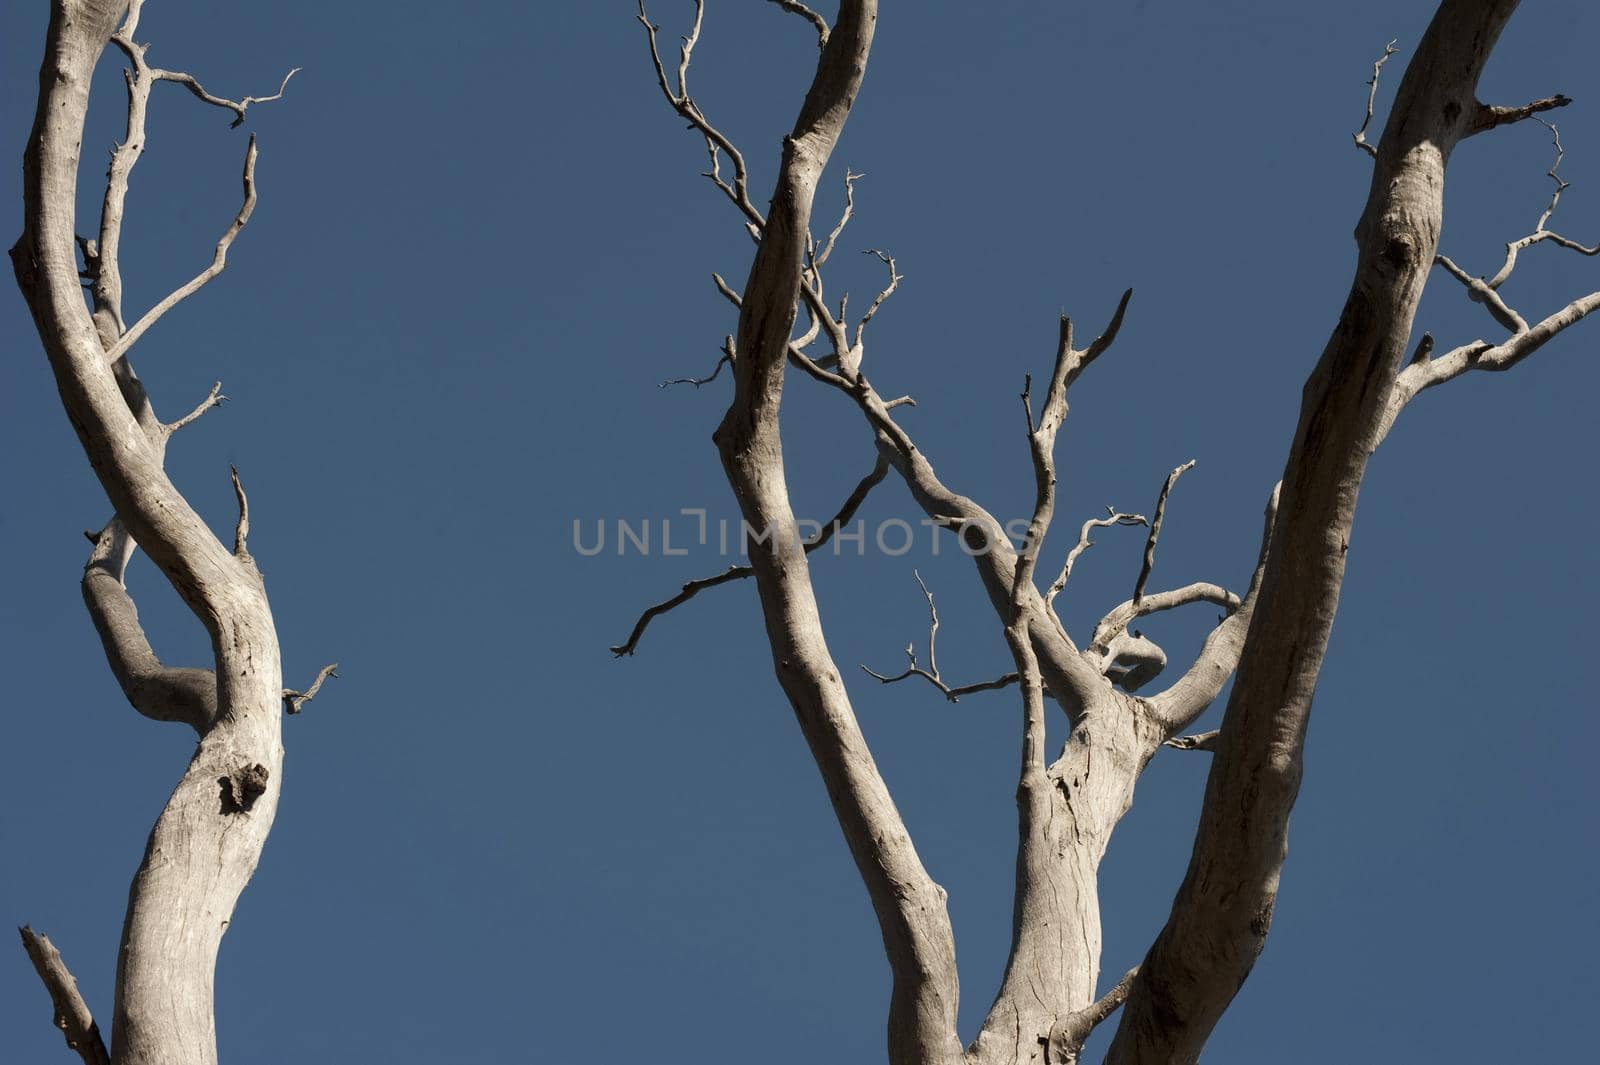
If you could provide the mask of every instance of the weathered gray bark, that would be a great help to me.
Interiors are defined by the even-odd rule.
[[[823,300],[823,268],[854,208],[855,174],[847,174],[845,214],[824,240],[810,235],[810,199],[864,65],[874,4],[846,3],[834,28],[803,3],[773,1],[817,26],[823,55],[796,134],[785,141],[782,171],[768,217],[749,200],[743,159],[688,95],[686,77],[702,4],[673,81],[653,51],[662,91],[712,148],[712,180],[736,207],[759,246],[742,293],[715,277],[719,292],[739,309],[738,341],[727,345],[735,398],[715,437],[746,522],[773,535],[751,555],[779,680],[795,708],[878,913],[896,982],[889,1023],[891,1062],[1075,1062],[1091,1030],[1127,1001],[1109,1061],[1193,1062],[1259,953],[1270,924],[1311,701],[1339,596],[1357,496],[1367,461],[1411,398],[1470,369],[1505,370],[1600,306],[1600,292],[1585,296],[1532,325],[1498,295],[1522,248],[1546,241],[1590,256],[1600,253],[1547,229],[1563,181],[1530,236],[1508,244],[1504,267],[1482,282],[1437,254],[1445,164],[1459,139],[1569,103],[1559,95],[1514,108],[1479,104],[1474,86],[1515,0],[1445,0],[1409,66],[1380,142],[1367,143],[1365,122],[1354,141],[1375,159],[1370,196],[1357,228],[1357,276],[1336,331],[1308,382],[1282,482],[1270,492],[1254,572],[1243,596],[1208,581],[1147,593],[1164,506],[1186,463],[1169,475],[1151,520],[1117,512],[1087,523],[1045,595],[1033,579],[1054,509],[1055,441],[1072,383],[1113,343],[1130,300],[1125,294],[1103,335],[1080,352],[1066,320],[1038,423],[1024,389],[1038,497],[1027,536],[1018,550],[989,510],[944,483],[893,411],[909,399],[884,400],[862,372],[865,327],[901,281],[893,258],[879,251],[890,280],[855,326]],[[954,1030],[957,976],[943,893],[925,873],[862,739],[827,645],[785,487],[778,411],[786,363],[850,398],[874,434],[881,469],[893,467],[926,517],[962,538],[1006,636],[1016,670],[994,681],[954,686],[941,677],[932,645],[939,625],[930,590],[929,664],[874,678],[887,684],[920,677],[948,698],[1020,683],[1023,709],[1018,787],[1019,829],[1012,945],[1005,976],[977,1037],[963,1051]],[[1169,921],[1142,964],[1096,999],[1100,973],[1099,864],[1146,765],[1163,746],[1215,753],[1192,860]],[[1094,526],[1149,524],[1145,558],[1130,599],[1108,611],[1080,650],[1053,609]],[[1496,345],[1478,340],[1433,358],[1431,336],[1400,369],[1423,284],[1437,262],[1512,335]],[[1166,652],[1130,627],[1139,617],[1204,601],[1226,611],[1194,662],[1162,692],[1138,695],[1167,665]],[[1238,671],[1221,731],[1181,736]],[[1046,694],[1066,713],[1070,736],[1054,761],[1044,751]],[[730,570],[648,610],[617,653],[633,653],[647,622],[701,589],[744,573]],[[797,308],[805,308],[809,329],[792,337]],[[731,183],[718,170],[719,152],[734,163]],[[852,514],[871,483],[863,482],[845,510]],[[824,358],[807,353],[820,338],[832,349]]]
[[[778,678],[811,748],[846,839],[871,895],[894,977],[888,1036],[890,1060],[897,1063],[957,1062],[962,1054],[955,1027],[958,992],[952,935],[945,906],[946,892],[925,872],[862,735],[824,636],[806,559],[785,484],[779,417],[786,355],[798,298],[815,186],[841,133],[864,74],[877,19],[875,0],[843,0],[837,22],[827,36],[814,79],[792,132],[784,140],[780,174],[742,299],[733,366],[734,399],[713,438],[746,523],[771,537],[754,546],[750,555]]]
[[[1307,721],[1339,598],[1359,491],[1369,457],[1379,441],[1424,284],[1435,259],[1441,229],[1445,167],[1457,142],[1479,129],[1483,108],[1475,94],[1480,72],[1516,4],[1513,0],[1445,0],[1406,71],[1376,153],[1370,195],[1355,232],[1359,251],[1355,279],[1334,333],[1305,387],[1301,413],[1285,470],[1275,540],[1222,725],[1190,864],[1168,921],[1140,968],[1107,1060],[1116,1063],[1192,1062],[1256,960],[1270,928],[1287,842],[1288,817],[1300,785]]]
[[[248,509],[236,477],[240,517],[231,549],[213,535],[163,471],[167,438],[221,400],[218,387],[189,416],[161,424],[126,356],[131,343],[167,310],[221,271],[229,243],[248,220],[254,201],[254,141],[245,156],[245,204],[218,244],[212,264],[128,329],[123,324],[118,247],[130,171],[144,147],[145,107],[154,82],[189,77],[148,67],[134,38],[141,1],[55,0],[48,26],[35,122],[24,156],[24,229],[12,252],[17,280],[32,313],[67,414],[116,515],[97,536],[83,580],[83,595],[114,674],[133,707],[151,718],[185,722],[200,736],[193,758],[156,823],[132,884],[118,960],[110,1058],[117,1065],[207,1065],[217,1058],[212,995],[217,952],[238,897],[254,870],[277,809],[281,780],[280,714],[284,699],[277,638],[261,574],[247,548]],[[114,41],[130,61],[127,135],[114,154],[96,240],[76,240],[75,207],[80,145],[93,70],[107,44]],[[209,633],[215,662],[210,670],[163,666],[145,638],[123,578],[134,548],[142,546]],[[81,245],[94,311],[85,306],[77,257]],[[40,969],[54,995],[61,989]],[[242,113],[242,105],[209,99]]]

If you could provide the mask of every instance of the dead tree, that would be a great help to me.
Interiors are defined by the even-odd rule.
[[[281,787],[281,713],[298,711],[335,667],[326,667],[305,693],[284,689],[278,641],[262,575],[248,549],[249,506],[239,474],[232,475],[239,513],[230,545],[215,536],[163,471],[164,455],[172,435],[224,400],[219,381],[190,412],[168,423],[159,419],[128,357],[132,348],[163,315],[223,271],[228,251],[256,205],[254,136],[243,153],[243,205],[219,238],[210,263],[129,325],[123,306],[121,239],[130,174],[146,148],[146,113],[155,84],[172,81],[242,124],[251,105],[279,99],[289,78],[270,96],[230,100],[210,94],[191,74],[151,66],[135,36],[143,0],[53,0],[41,68],[36,116],[24,156],[24,229],[11,252],[17,282],[31,311],[69,419],[111,504],[112,517],[94,534],[81,589],[111,669],[131,705],[147,718],[185,723],[199,736],[196,752],[154,827],[131,888],[118,960],[110,1051],[58,952],[45,937],[24,926],[21,938],[55,1005],[56,1024],[85,1063],[206,1065],[217,1060],[212,983],[219,945],[273,823]],[[127,60],[126,133],[112,155],[97,229],[88,237],[77,228],[75,206],[81,142],[93,71],[109,43]],[[215,662],[208,668],[174,668],[156,658],[124,581],[134,550],[142,547],[209,633]]]
[[[749,565],[697,583],[646,612],[617,654],[633,654],[649,620],[712,584],[754,576],[778,681],[793,707],[875,909],[893,975],[887,1055],[895,1065],[1076,1061],[1092,1028],[1123,1007],[1109,1062],[1192,1063],[1261,952],[1272,918],[1290,814],[1300,784],[1306,723],[1339,597],[1359,489],[1369,459],[1406,405],[1422,391],[1473,370],[1508,370],[1600,304],[1596,291],[1531,324],[1500,295],[1522,249],[1545,242],[1590,255],[1597,251],[1549,230],[1563,181],[1531,234],[1508,243],[1504,266],[1489,280],[1472,277],[1438,252],[1446,162],[1461,140],[1568,104],[1561,95],[1510,108],[1479,103],[1475,85],[1516,0],[1444,0],[1413,55],[1378,142],[1367,142],[1381,56],[1356,144],[1374,160],[1369,197],[1355,230],[1359,259],[1342,315],[1308,381],[1281,482],[1270,490],[1254,571],[1242,595],[1210,582],[1147,592],[1167,497],[1187,464],[1172,471],[1150,518],[1113,512],[1087,524],[1044,593],[1035,578],[1055,507],[1055,442],[1074,382],[1114,344],[1132,294],[1125,294],[1099,337],[1082,347],[1066,317],[1045,387],[1023,386],[1022,404],[1038,494],[1027,532],[1017,547],[990,510],[941,480],[924,450],[864,373],[865,329],[901,281],[894,258],[880,251],[888,281],[858,320],[824,300],[823,271],[854,208],[855,174],[847,174],[844,217],[822,237],[813,227],[812,198],[862,82],[876,26],[877,0],[842,0],[833,22],[800,2],[772,0],[814,28],[821,54],[793,129],[784,139],[776,187],[764,213],[752,198],[745,159],[689,92],[688,75],[705,8],[700,0],[674,65],[661,55],[657,27],[639,5],[657,81],[671,108],[706,142],[710,178],[756,243],[753,264],[741,290],[713,277],[739,318],[723,352],[732,372],[732,401],[713,438],[744,521],[769,536],[749,544]],[[927,518],[962,538],[1011,649],[1015,670],[991,683],[953,688],[941,678],[932,645],[939,624],[932,598],[929,661],[878,681],[926,680],[947,697],[1020,682],[1022,701],[1014,923],[1009,963],[986,1019],[970,1042],[957,1033],[958,977],[945,893],[923,866],[862,734],[824,630],[787,490],[779,411],[788,369],[838,392],[864,417],[882,463],[896,471]],[[1214,754],[1188,874],[1178,889],[1169,920],[1140,965],[1100,993],[1099,864],[1147,763],[1165,746]],[[1130,599],[1108,611],[1082,646],[1070,636],[1054,607],[1095,526],[1147,524],[1146,553]],[[1482,303],[1506,336],[1437,353],[1428,334],[1411,350],[1412,317],[1435,265]],[[1141,692],[1167,666],[1165,651],[1131,627],[1141,617],[1205,601],[1226,613],[1193,662],[1162,691]],[[1184,735],[1232,677],[1234,683],[1219,733]],[[1067,718],[1070,735],[1053,759],[1045,749],[1046,695]],[[844,508],[852,514],[871,478]]]

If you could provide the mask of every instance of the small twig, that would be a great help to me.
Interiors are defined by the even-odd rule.
[[[1561,195],[1571,184],[1559,176],[1559,168],[1564,159],[1565,151],[1556,124],[1536,117],[1538,122],[1550,131],[1556,155],[1551,167],[1546,171],[1546,175],[1551,179],[1555,186],[1550,203],[1541,214],[1535,228],[1535,233],[1544,231],[1549,220],[1557,208]]]
[[[742,308],[742,296],[732,288],[720,274],[713,272],[712,277],[719,292],[737,308]]]
[[[1148,526],[1148,521],[1143,515],[1118,512],[1111,506],[1107,506],[1107,517],[1089,519],[1083,523],[1077,544],[1069,551],[1059,574],[1046,593],[1046,605],[1051,605],[1056,597],[1064,588],[1079,557],[1093,545],[1090,535],[1093,529],[1117,526]]]
[[[1206,732],[1176,737],[1165,741],[1163,745],[1175,749],[1214,752],[1220,735],[1220,729]]]
[[[860,667],[865,673],[884,684],[892,684],[914,676],[926,680],[944,694],[950,702],[956,703],[962,695],[983,691],[1000,689],[1018,681],[1020,675],[1013,672],[996,679],[953,688],[942,681],[936,658],[936,638],[940,623],[934,597],[918,571],[914,570],[914,576],[927,602],[930,617],[928,643],[928,666],[925,670],[918,663],[914,645],[908,644],[905,650],[909,660],[908,668],[898,675],[891,676],[879,673],[864,665]]]
[[[1375,158],[1377,149],[1366,141],[1366,133],[1373,118],[1375,100],[1381,67],[1398,51],[1395,46],[1398,38],[1391,40],[1385,47],[1383,54],[1374,62],[1371,78],[1365,83],[1369,88],[1369,93],[1364,120],[1360,128],[1353,136],[1354,142],[1357,147]]]
[[[110,1058],[96,1023],[60,953],[46,936],[25,925],[18,929],[23,945],[36,972],[48,991],[53,1005],[53,1023],[63,1034],[68,1047],[77,1053],[86,1065],[109,1065]]]
[[[875,679],[885,684],[892,684],[913,676],[919,677],[927,681],[942,693],[952,703],[958,702],[962,696],[985,691],[1000,690],[1018,682],[1020,678],[1018,673],[1014,672],[1007,673],[995,679],[952,688],[930,672],[914,665],[898,675],[890,676],[877,673],[863,664],[861,669]],[[912,649],[908,646],[908,654]]]
[[[229,128],[236,128],[244,122],[248,108],[253,104],[277,101],[282,98],[289,80],[303,68],[296,67],[288,71],[276,93],[265,97],[247,96],[237,102],[218,97],[206,91],[198,81],[188,73],[158,69],[149,71],[156,80],[169,81],[184,85],[195,96],[208,104],[232,111],[236,116]]]
[[[652,61],[660,88],[671,107],[705,138],[713,167],[705,174],[744,215],[748,224],[758,230],[765,225],[765,219],[749,198],[747,168],[743,156],[727,137],[710,123],[687,91],[687,73],[703,24],[704,0],[696,0],[694,19],[690,33],[681,38],[680,59],[677,67],[675,92],[658,48],[657,35],[660,27],[650,22],[643,0],[638,0],[637,21],[645,27]],[[720,176],[719,152],[726,153],[733,162],[735,173],[731,184]]]
[[[646,609],[638,619],[625,642],[610,648],[613,655],[620,657],[632,655],[650,622],[656,617],[682,605],[703,590],[752,576],[754,572],[752,566],[735,564],[719,574],[686,582],[678,594]],[[890,466],[887,459],[880,453],[872,470],[859,482],[831,521],[821,529],[817,536],[803,545],[804,552],[809,554],[829,542],[837,529],[849,523],[872,489],[886,477]]]
[[[230,472],[238,508],[234,551],[235,557],[248,559],[247,540],[250,525],[248,500],[236,467],[230,464]]]
[[[221,382],[218,380],[212,387],[207,397],[188,413],[177,420],[164,426],[165,431],[170,435],[191,424],[212,408],[218,407],[229,398],[221,393]]]
[[[769,0],[784,10],[798,15],[810,22],[816,29],[819,39],[819,48],[825,48],[830,35],[830,27],[824,17],[798,0]]]
[[[113,363],[120,359],[143,334],[170,309],[196,292],[224,270],[228,250],[235,238],[248,222],[256,205],[257,197],[254,180],[254,171],[257,155],[256,139],[252,133],[247,149],[243,171],[244,200],[241,209],[216,245],[212,263],[187,283],[167,296],[143,315],[106,353],[107,362]]]
[[[903,275],[898,275],[895,259],[884,251],[877,249],[868,249],[864,254],[873,255],[887,266],[889,274],[889,280],[886,286],[879,292],[857,324],[852,347],[860,348],[865,328],[886,301],[897,289],[899,283],[904,280]],[[844,310],[841,306],[841,319]]]
[[[734,349],[732,336],[726,336],[721,355],[710,374],[702,378],[691,377],[665,380],[659,383],[657,387],[662,389],[681,384],[690,384],[697,389],[703,385],[715,381],[724,365],[731,365],[733,358]]]
[[[324,666],[318,673],[309,687],[305,691],[283,688],[282,695],[286,712],[292,715],[300,713],[306,703],[310,701],[316,696],[326,679],[338,679],[337,669],[340,664],[336,662]]]
[[[845,179],[845,189],[846,203],[839,220],[820,249],[810,256],[813,275],[816,279],[816,269],[825,264],[835,247],[838,239],[853,216],[854,200],[854,183],[865,177],[865,173],[856,173],[847,168]]]
[[[1175,468],[1168,476],[1161,490],[1150,526],[1141,568],[1132,598],[1133,603],[1137,605],[1143,596],[1145,587],[1153,569],[1156,548],[1169,495],[1178,479],[1196,464],[1196,460],[1192,460]]]
[[[1491,289],[1497,289],[1508,280],[1515,268],[1520,250],[1546,241],[1590,257],[1600,253],[1600,241],[1589,247],[1547,229],[1550,220],[1559,205],[1563,193],[1571,184],[1559,176],[1559,168],[1564,158],[1564,149],[1557,125],[1535,117],[1538,122],[1550,131],[1556,154],[1554,161],[1546,173],[1555,185],[1550,201],[1541,213],[1532,234],[1506,244],[1506,257],[1500,269],[1484,283]]]

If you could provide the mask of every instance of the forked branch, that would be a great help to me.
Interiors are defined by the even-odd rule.
[[[302,68],[296,67],[287,72],[276,92],[268,96],[246,96],[237,102],[210,93],[189,73],[152,68],[151,73],[157,80],[174,82],[182,85],[203,102],[233,112],[235,117],[229,128],[237,128],[245,121],[248,108],[254,104],[272,102],[282,99],[288,83]]]
[[[926,600],[930,616],[928,643],[928,668],[919,667],[914,645],[908,643],[905,650],[910,663],[903,672],[892,676],[877,672],[862,664],[861,669],[870,676],[885,684],[893,684],[914,676],[924,679],[940,691],[952,703],[958,702],[961,696],[978,692],[1001,689],[1019,680],[1019,673],[1011,672],[993,680],[956,687],[951,687],[942,680],[936,658],[936,639],[940,621],[933,594],[915,569],[914,576]]]
[[[1550,200],[1541,213],[1532,233],[1506,245],[1506,257],[1501,267],[1494,276],[1485,282],[1490,289],[1497,289],[1509,279],[1517,264],[1518,254],[1522,249],[1546,241],[1587,256],[1600,255],[1600,241],[1592,246],[1585,246],[1547,228],[1560,203],[1562,195],[1572,184],[1560,177],[1559,170],[1565,154],[1558,127],[1553,123],[1535,118],[1550,131],[1555,158],[1551,166],[1546,172],[1554,186]]]
[[[637,21],[646,28],[650,52],[659,87],[671,107],[704,137],[711,160],[711,169],[704,174],[739,209],[749,224],[758,228],[765,225],[765,219],[750,199],[747,168],[743,155],[721,131],[711,124],[689,93],[687,79],[690,63],[703,26],[705,0],[696,0],[694,19],[689,33],[681,38],[680,55],[674,81],[670,78],[659,50],[657,38],[660,27],[649,20],[644,0],[638,0]],[[731,184],[720,175],[720,155],[725,153],[734,165],[734,178]]]
[[[338,679],[337,669],[339,664],[335,662],[325,666],[319,671],[310,685],[303,691],[286,688],[282,691],[286,712],[292,715],[300,713],[303,709],[305,704],[315,698],[326,679]]]
[[[122,357],[144,333],[172,308],[198,291],[225,269],[227,253],[237,235],[247,224],[254,210],[257,200],[254,176],[257,153],[256,139],[252,133],[246,152],[242,178],[244,198],[241,209],[216,244],[212,262],[191,280],[167,296],[148,311],[106,352],[106,360],[113,363]]]
[[[1149,522],[1143,515],[1118,512],[1114,507],[1107,505],[1107,517],[1090,519],[1082,525],[1078,542],[1067,554],[1062,569],[1047,591],[1045,604],[1052,605],[1055,598],[1064,588],[1078,559],[1094,544],[1091,535],[1092,529],[1116,526],[1148,526]]]
[[[165,431],[170,435],[191,424],[208,411],[219,406],[228,400],[227,396],[221,393],[221,380],[215,382],[207,396],[193,409],[175,421],[164,426]]]
[[[1367,141],[1366,134],[1374,115],[1375,100],[1381,68],[1397,51],[1396,47],[1397,39],[1392,39],[1385,47],[1383,54],[1374,62],[1370,79],[1365,83],[1369,89],[1364,120],[1361,126],[1353,135],[1354,142],[1357,147],[1371,156],[1376,157],[1376,148]]]

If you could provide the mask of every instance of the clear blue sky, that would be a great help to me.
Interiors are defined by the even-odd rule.
[[[750,244],[703,178],[704,151],[656,94],[632,4],[227,4],[151,0],[141,27],[154,63],[193,71],[218,93],[265,93],[298,64],[285,101],[258,108],[260,206],[225,275],[142,340],[135,359],[164,414],[185,411],[220,376],[232,402],[177,438],[168,461],[178,483],[220,528],[230,520],[229,462],[244,475],[292,685],[337,658],[344,676],[286,728],[286,789],[276,828],[222,950],[217,1003],[224,1061],[579,1065],[618,1054],[666,1063],[881,1061],[888,976],[872,916],[766,655],[752,587],[719,588],[655,624],[633,660],[609,657],[642,606],[727,563],[698,547],[688,557],[578,556],[571,522],[735,513],[709,441],[727,383],[663,393],[657,380],[709,370],[732,319],[708,275],[744,276]],[[1047,369],[1059,310],[1097,328],[1127,284],[1137,290],[1121,342],[1080,384],[1060,444],[1063,496],[1050,557],[1104,504],[1147,510],[1167,469],[1199,459],[1174,494],[1154,583],[1244,582],[1307,374],[1343,303],[1370,165],[1351,145],[1371,59],[1398,37],[1382,109],[1432,3],[991,3],[885,3],[871,71],[835,161],[867,173],[830,287],[868,297],[881,275],[856,249],[889,247],[908,280],[877,319],[868,363],[880,390],[919,399],[903,418],[948,481],[1004,515],[1023,513],[1032,495],[1015,398],[1023,373]],[[1277,919],[1265,956],[1211,1043],[1216,1061],[1574,1061],[1593,1051],[1597,710],[1588,671],[1598,514],[1591,488],[1600,327],[1586,322],[1510,375],[1460,380],[1417,401],[1371,468],[1315,719]],[[58,404],[24,307],[8,282],[0,296],[0,452],[10,457],[0,517],[7,760],[0,778],[0,911],[51,934],[106,1020],[125,893],[149,827],[191,751],[185,728],[143,721],[119,698],[77,594],[83,538],[108,512]],[[1007,949],[1014,836],[1015,694],[981,695],[950,707],[928,689],[851,681],[857,711],[930,869],[951,892],[969,1037],[996,987]],[[128,305],[141,309],[199,268],[236,206],[244,132],[174,87],[160,87],[129,209]],[[813,573],[840,666],[895,667],[926,625],[913,565],[940,597],[943,669],[958,682],[1007,670],[1002,634],[953,544],[931,559],[925,534],[911,556],[820,558]],[[1501,104],[1566,92],[1563,232],[1600,240],[1600,11],[1567,0],[1524,5],[1486,74],[1484,96]],[[804,24],[756,0],[712,4],[693,79],[695,97],[749,155],[760,201],[816,52]],[[1107,973],[1136,962],[1163,920],[1188,855],[1207,758],[1167,751],[1150,768],[1103,869]],[[1532,124],[1468,142],[1453,159],[1443,249],[1476,274],[1530,227],[1548,195],[1546,134]],[[785,410],[792,486],[800,512],[824,518],[871,463],[868,434],[839,397],[794,380]],[[30,0],[0,14],[0,200],[15,213],[47,4]],[[68,1061],[22,951],[0,947],[0,1036],[11,1060]],[[1077,634],[1132,589],[1139,535],[1122,530],[1083,559],[1065,610]],[[1530,316],[1600,286],[1600,262],[1536,247],[1506,292]],[[206,662],[204,635],[143,559],[129,578],[158,649],[177,665]],[[1446,345],[1494,333],[1492,321],[1441,276],[1418,318]],[[106,59],[83,155],[87,209],[122,106],[117,62]],[[1176,659],[1193,652],[1214,611],[1150,623]],[[892,481],[863,510],[868,521],[920,517]],[[692,5],[655,0],[669,41]],[[831,175],[819,210],[831,219],[841,198]]]

